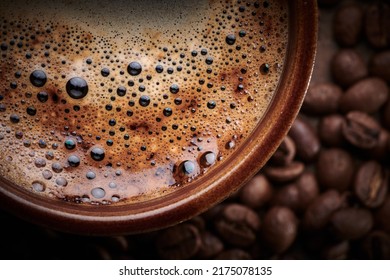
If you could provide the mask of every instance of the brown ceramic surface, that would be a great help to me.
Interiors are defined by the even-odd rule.
[[[58,199],[38,194],[32,193],[30,189],[18,186],[13,183],[8,179],[1,178],[0,197],[2,201],[2,206],[23,218],[32,220],[38,223],[61,230],[92,234],[114,234],[146,231],[171,225],[187,219],[207,209],[233,193],[258,171],[263,166],[282,140],[299,110],[311,76],[316,49],[317,21],[317,9],[315,1],[288,1],[288,46],[286,50],[286,58],[276,91],[269,105],[266,105],[260,122],[256,124],[236,148],[227,153],[227,160],[222,160],[201,176],[197,176],[190,180],[183,182],[176,178],[176,185],[165,192],[157,191],[158,195],[153,193],[142,196],[138,196],[133,200],[129,199],[115,203],[106,204],[100,201],[86,205],[71,199]],[[209,149],[217,154],[221,147],[210,145]],[[69,198],[61,194],[60,198]],[[178,163],[175,168],[180,168]],[[178,159],[179,163],[184,159]],[[197,154],[195,158],[201,156]]]

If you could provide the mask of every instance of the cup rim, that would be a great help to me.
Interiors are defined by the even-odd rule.
[[[289,37],[285,63],[277,91],[262,120],[251,135],[230,157],[240,153],[240,159],[222,163],[209,173],[198,179],[195,184],[190,184],[168,195],[148,201],[133,204],[119,205],[80,206],[46,199],[27,191],[0,177],[0,199],[2,207],[20,217],[58,230],[83,234],[109,235],[135,233],[159,229],[188,219],[206,210],[224,199],[236,191],[258,172],[277,148],[287,133],[298,113],[307,90],[314,66],[317,44],[318,22],[318,12],[315,0],[289,1]],[[291,40],[291,36],[295,36],[295,40]],[[212,176],[215,172],[220,176]],[[222,171],[229,170],[229,174]]]

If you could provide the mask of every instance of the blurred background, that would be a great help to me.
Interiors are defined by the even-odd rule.
[[[0,259],[390,259],[390,207],[389,180],[390,144],[390,100],[389,95],[390,71],[390,1],[354,1],[320,0],[318,51],[313,77],[299,116],[282,144],[264,168],[235,195],[201,215],[174,227],[149,233],[125,236],[101,237],[81,236],[49,230],[29,223],[0,210],[1,227],[0,234]]]

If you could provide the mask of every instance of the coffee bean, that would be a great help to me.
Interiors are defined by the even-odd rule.
[[[371,212],[368,210],[360,208],[347,208],[338,210],[331,216],[331,225],[335,235],[343,239],[352,239],[352,240],[361,238],[369,232],[373,226],[373,218]]]
[[[313,200],[308,207],[305,212],[303,222],[306,229],[311,230],[317,230],[321,229],[325,227],[329,221],[333,213],[340,207],[342,202],[340,194],[334,190],[328,190]]]
[[[321,83],[310,86],[308,90],[302,106],[302,111],[307,114],[314,115],[318,115],[336,113],[338,109],[339,105],[339,101],[342,96],[342,89],[338,86],[334,84],[330,83]]]
[[[289,184],[282,187],[278,188],[273,197],[271,203],[274,206],[284,206],[289,208],[297,212],[303,212],[314,198],[318,195],[319,191],[315,176],[312,172],[307,171],[299,177],[294,183]]]
[[[342,131],[344,136],[348,142],[355,146],[359,148],[365,149],[369,149],[373,148],[378,144],[381,128],[377,121],[373,118],[367,114],[362,112],[357,111],[353,111],[348,113],[342,126]]]
[[[342,130],[342,125],[345,121],[343,115],[334,114],[330,115],[321,118],[318,124],[318,132],[321,142],[325,145],[332,147],[339,147],[343,145],[346,141],[343,135]]]
[[[348,87],[352,85],[358,81],[364,78],[368,75],[368,70],[366,65],[362,57],[358,52],[353,49],[342,49],[337,52],[332,59],[331,64],[331,69],[332,75],[334,79],[337,83],[343,87]]]
[[[368,6],[365,11],[365,21],[364,25],[366,38],[373,48],[384,48],[390,45],[390,32],[389,28],[390,24],[390,6],[387,4],[382,2],[378,2]]]
[[[271,185],[265,176],[259,174],[252,178],[239,192],[239,197],[241,202],[245,205],[252,208],[258,208],[265,205],[271,198],[273,190]]]
[[[201,241],[201,246],[197,254],[197,257],[204,259],[209,259],[215,256],[221,252],[224,248],[224,245],[220,239],[213,234],[208,231],[205,231],[205,232],[201,234],[201,238],[202,242]]]
[[[268,166],[264,167],[262,171],[264,172],[264,173],[271,181],[279,183],[283,183],[288,182],[294,180],[300,176],[303,173],[305,166],[304,164],[300,162],[295,161],[285,166]]]
[[[355,3],[354,3],[341,6],[336,12],[333,19],[333,32],[336,42],[340,45],[344,47],[351,47],[355,46],[358,42],[360,38],[361,33],[363,24],[363,16],[364,14],[361,6]]]
[[[358,170],[355,177],[354,182],[354,190],[356,195],[365,206],[370,207],[377,207],[381,205],[385,200],[388,189],[388,175],[381,165],[375,161],[370,161],[363,164]]]
[[[224,240],[230,244],[237,246],[244,247],[248,246],[254,243],[256,239],[257,232],[260,227],[260,221],[259,217],[256,212],[255,212],[249,208],[239,204],[230,204],[225,206],[221,213],[221,217],[215,221],[215,227],[218,233]]]
[[[262,230],[262,236],[265,243],[273,252],[277,253],[281,253],[287,250],[295,240],[297,234],[297,230],[298,222],[296,217],[294,213],[288,208],[275,206],[268,211],[265,215]]]
[[[289,136],[291,137],[294,142],[296,146],[297,156],[301,159],[306,162],[310,162],[314,160],[318,154],[320,147],[320,143],[315,131],[314,127],[305,119],[301,117],[297,117],[292,126],[289,132]]]
[[[326,189],[335,189],[341,192],[347,190],[351,185],[354,173],[354,165],[353,160],[350,154],[343,150],[336,148],[331,148],[333,149],[322,150],[319,155],[316,166],[317,174],[318,181],[321,186]]]
[[[312,171],[306,170],[296,181],[295,183],[298,189],[299,196],[299,200],[300,202],[298,207],[297,210],[302,211],[306,210],[306,209],[310,204],[319,194],[319,187],[317,182],[316,177]]]
[[[344,121],[344,117],[342,115],[334,114],[333,115],[323,116],[318,123],[318,135],[320,139],[323,144],[332,147],[340,147],[345,143],[345,139],[342,132],[342,125]]]
[[[279,188],[278,188],[273,197],[271,203],[271,205],[276,206],[282,206],[290,208],[292,210],[296,211],[298,208],[300,204],[300,200],[298,186],[294,183],[292,183]]]
[[[286,136],[275,152],[270,159],[269,162],[270,163],[274,165],[281,165],[281,166],[290,164],[293,160],[295,156],[296,153],[296,149],[294,141],[288,136]]]
[[[195,226],[188,224],[179,224],[179,225],[169,228],[162,232],[160,234],[156,241],[156,247],[158,251],[160,256],[165,259],[188,259],[194,256],[199,250],[201,246],[201,239],[200,234],[198,230]]]
[[[322,253],[322,257],[325,259],[330,260],[342,260],[347,259],[349,250],[350,250],[350,245],[349,241],[342,241],[336,244],[333,244],[325,248]]]
[[[374,148],[370,149],[365,149],[362,153],[366,158],[371,159],[377,160],[383,162],[388,162],[389,158],[390,150],[389,151],[390,145],[390,135],[388,131],[384,129],[381,129],[380,132],[378,142],[376,146]]]
[[[386,82],[379,78],[368,78],[358,82],[348,89],[345,93],[340,100],[340,109],[344,112],[355,111],[353,110],[369,113],[374,113],[378,111],[385,103],[388,99],[389,94],[389,90]]]
[[[390,236],[384,232],[382,231],[373,231],[365,238],[362,244],[362,248],[365,253],[365,259],[376,260],[389,260],[390,258]]]
[[[252,259],[249,253],[243,250],[239,249],[229,249],[231,250],[224,251],[219,254],[214,258],[217,260],[250,260]]]
[[[370,70],[371,75],[379,77],[390,83],[390,50],[385,50],[387,51],[380,52],[373,55],[370,61],[369,66],[369,72]]]

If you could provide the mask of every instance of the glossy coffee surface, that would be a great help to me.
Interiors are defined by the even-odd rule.
[[[97,1],[34,1],[34,5],[17,0],[0,3],[1,34],[0,67],[0,175],[6,180],[35,195],[82,205],[133,204],[164,196],[195,182],[225,162],[234,160],[234,152],[242,148],[262,119],[272,100],[284,67],[287,49],[289,13],[285,1],[123,1],[105,2]]]

